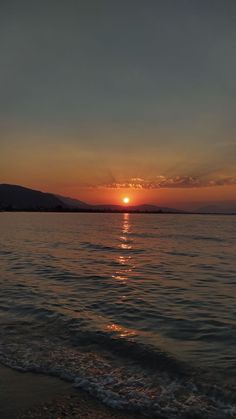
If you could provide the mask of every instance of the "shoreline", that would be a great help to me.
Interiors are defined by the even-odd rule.
[[[53,210],[41,209],[37,210],[31,209],[22,209],[6,210],[0,209],[0,213],[38,213],[55,214],[53,213],[60,214],[79,214],[83,213],[90,214],[129,214],[152,215],[189,215],[212,216],[236,216],[236,212],[202,212],[178,211],[174,212],[162,211],[142,211],[125,209],[123,210],[79,210],[75,209],[69,210],[65,209],[61,210],[51,209]]]
[[[110,419],[141,419],[143,416],[113,409],[105,405],[95,398],[91,396],[83,390],[74,387],[69,383],[58,378],[47,375],[28,372],[20,372],[0,364],[0,417],[3,419],[59,419],[71,418]]]

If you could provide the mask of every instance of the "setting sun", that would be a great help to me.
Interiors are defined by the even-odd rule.
[[[130,198],[128,197],[124,197],[123,199],[123,203],[126,204],[128,204],[130,202]]]

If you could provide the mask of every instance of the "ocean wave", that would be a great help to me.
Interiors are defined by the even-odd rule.
[[[224,242],[224,238],[219,237],[215,236],[214,237],[212,236],[198,235],[194,236],[194,234],[191,238],[191,239],[196,240],[210,241],[215,242]]]
[[[138,248],[133,248],[130,246],[125,247],[117,246],[118,247],[112,246],[108,246],[97,243],[87,242],[81,242],[81,247],[92,250],[97,250],[107,252],[112,252],[121,254],[120,253],[122,249],[122,252],[129,251],[127,252],[137,254],[141,253],[144,253],[145,251],[144,249]]]
[[[162,370],[155,374],[150,369],[145,370],[134,364],[130,365],[123,361],[121,366],[120,360],[106,354],[102,355],[92,350],[85,352],[43,340],[25,345],[12,345],[1,347],[0,360],[6,365],[21,371],[28,371],[53,375],[72,382],[74,386],[82,388],[108,405],[112,407],[138,412],[149,417],[160,414],[169,419],[180,419],[194,417],[202,419],[206,418],[223,419],[235,418],[236,412],[236,406],[235,401],[230,393],[215,387],[196,385],[192,378],[184,379],[178,376],[172,377]]]
[[[2,330],[0,349],[0,362],[10,367],[23,371],[29,371],[53,375],[69,381],[76,387],[82,388],[108,405],[117,408],[138,412],[149,417],[159,414],[169,419],[180,419],[194,417],[199,418],[224,419],[235,418],[236,412],[236,402],[235,395],[228,389],[217,386],[213,383],[208,385],[202,384],[205,377],[169,354],[151,346],[130,340],[130,331],[114,324],[107,328],[107,332],[99,330],[87,330],[83,325],[83,321],[79,324],[73,319],[68,320],[62,315],[55,318],[49,316],[47,322],[40,321],[29,331],[29,321],[21,320],[16,323],[12,322],[12,329],[4,336],[4,326]]]

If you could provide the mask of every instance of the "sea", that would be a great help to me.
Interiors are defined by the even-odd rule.
[[[236,416],[236,216],[175,214],[83,213],[2,213],[0,215],[0,362],[14,369],[52,375],[71,382],[72,386],[82,388],[109,406],[138,413],[149,418],[158,417],[171,419],[194,418],[230,419]]]

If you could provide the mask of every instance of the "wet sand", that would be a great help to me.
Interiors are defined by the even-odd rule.
[[[22,373],[0,365],[0,418],[8,419],[14,419],[18,417],[20,413],[41,403],[49,402],[52,398],[62,396],[71,390],[71,384],[64,382],[53,377],[48,377],[31,373]]]
[[[84,391],[72,388],[71,384],[56,378],[44,375],[31,373],[22,373],[0,365],[0,419],[28,419],[32,418],[49,419],[79,418],[110,419],[137,419],[142,417],[142,416],[114,410],[109,408],[90,396]]]

